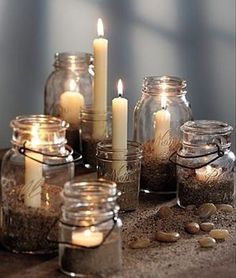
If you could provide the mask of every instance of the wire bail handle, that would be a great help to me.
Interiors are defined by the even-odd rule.
[[[61,220],[57,219],[56,220],[53,224],[49,230],[48,234],[46,239],[47,239],[48,242],[65,244],[81,248],[88,249],[95,249],[101,246],[106,240],[110,235],[116,226],[118,219],[117,214],[113,209],[113,215],[112,217],[94,224],[88,226],[78,225],[66,223]],[[72,243],[71,241],[64,241],[54,240],[50,239],[50,234],[51,230],[55,227],[56,223],[59,222],[64,225],[68,227],[77,228],[87,228],[96,227],[101,225],[112,220],[113,220],[113,224],[111,228],[106,234],[103,238],[102,242],[99,244],[95,246],[91,246],[91,247],[81,245]]]
[[[179,153],[179,152],[181,149],[181,148],[173,153],[171,155],[168,160],[178,166],[185,168],[194,170],[195,169],[199,169],[206,166],[210,164],[216,160],[224,156],[224,152],[217,143],[212,143],[213,146],[214,144],[217,148],[217,150],[212,152],[200,155],[192,156],[184,156]],[[206,157],[214,154],[217,154],[217,156],[209,161],[201,165],[193,167],[184,165],[172,160],[172,159],[175,155],[181,158],[188,159],[198,158],[202,157]]]
[[[65,146],[65,148],[68,152],[68,154],[64,155],[60,155],[50,154],[39,151],[26,147],[26,142],[27,144],[26,140],[23,144],[23,146],[18,149],[19,153],[25,156],[26,157],[31,159],[39,163],[49,166],[57,166],[66,165],[71,163],[74,162],[74,163],[79,161],[82,159],[82,155],[78,153],[73,151],[72,147],[68,145]],[[44,156],[56,158],[67,158],[74,153],[78,156],[71,161],[70,161],[59,163],[57,163],[53,164],[42,161],[31,156],[27,154],[27,151],[30,152],[43,155]]]

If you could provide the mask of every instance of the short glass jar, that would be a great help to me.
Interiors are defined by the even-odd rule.
[[[15,252],[30,253],[46,253],[55,252],[58,246],[54,243],[48,242],[47,237],[48,233],[55,221],[59,218],[61,201],[60,194],[63,186],[65,182],[73,178],[74,174],[74,165],[71,151],[66,148],[66,142],[65,135],[68,125],[66,122],[54,117],[41,115],[32,115],[30,116],[19,116],[12,120],[10,124],[13,129],[12,140],[12,148],[3,156],[1,175],[1,197],[2,219],[2,244],[8,249]],[[58,229],[55,225],[54,232]]]
[[[118,216],[119,207],[115,204],[119,194],[116,188],[116,184],[112,182],[103,180],[72,182],[65,183],[63,194],[64,202],[62,208],[62,214],[59,225],[60,226],[59,239],[59,265],[62,272],[72,277],[105,277],[118,271],[122,268],[121,230],[122,223]]]
[[[112,142],[107,140],[108,141],[99,142],[97,145],[97,170],[98,178],[102,178],[114,181],[117,185],[118,190],[121,192],[121,196],[118,199],[118,203],[121,211],[131,211],[135,210],[138,206],[140,185],[140,175],[141,165],[142,151],[141,144],[135,142],[127,141],[127,150],[112,150]]]
[[[232,127],[226,123],[215,121],[200,120],[198,121],[190,121],[184,124],[181,128],[183,135],[182,147],[177,153],[176,161],[177,167],[178,189],[177,195],[178,199],[178,204],[183,207],[191,204],[198,206],[204,203],[210,203],[219,204],[224,203],[233,205],[234,196],[234,182],[233,169],[235,161],[235,155],[230,149],[231,143],[230,139],[232,130]]]
[[[83,160],[86,167],[90,167],[95,168],[97,164],[96,155],[96,151],[97,143],[105,140],[111,137],[112,132],[112,128],[111,113],[109,108],[106,112],[101,112],[95,111],[91,108],[86,108],[81,110],[81,137],[82,145],[81,147],[83,156]]]
[[[186,81],[176,77],[167,76],[157,77],[153,76],[144,78],[141,98],[136,105],[134,111],[134,141],[142,143],[143,149],[143,155],[141,173],[141,189],[148,193],[168,194],[176,192],[176,168],[169,160],[170,155],[178,148],[181,136],[180,131],[180,126],[185,122],[192,119],[192,113],[189,103],[186,99]]]
[[[92,104],[92,84],[93,78],[92,65],[92,54],[80,52],[76,53],[64,52],[55,54],[54,70],[48,77],[45,87],[44,110],[45,114],[55,116],[67,121],[70,125],[67,131],[66,135],[69,145],[73,147],[74,150],[79,151],[80,138],[79,134],[80,118],[80,108],[88,106]]]

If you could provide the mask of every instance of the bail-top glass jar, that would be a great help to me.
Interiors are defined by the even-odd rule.
[[[77,53],[69,53],[66,52],[62,53],[56,53],[54,65],[55,70],[49,75],[45,87],[44,112],[46,114],[58,117],[66,121],[70,124],[66,136],[69,144],[77,151],[79,151],[79,139],[80,111],[81,107],[87,106],[92,104],[92,74],[93,74],[91,65],[92,61],[92,54],[79,52]]]
[[[158,77],[145,77],[144,79],[141,98],[136,105],[134,111],[134,140],[141,143],[143,147],[143,155],[141,173],[141,188],[146,192],[164,194],[176,192],[176,168],[169,160],[170,155],[177,149],[180,141],[180,126],[185,122],[192,119],[192,112],[189,103],[186,99],[186,81],[185,81],[177,77],[166,76]]]
[[[198,121],[190,121],[184,124],[181,128],[183,135],[182,148],[178,151],[176,160],[177,168],[178,191],[177,195],[179,205],[183,207],[194,204],[198,206],[204,203],[210,203],[220,204],[222,203],[233,204],[234,194],[234,182],[233,169],[235,161],[235,155],[230,149],[231,144],[230,139],[232,130],[231,126],[223,122],[215,121],[200,120]]]
[[[118,217],[119,208],[116,204],[116,200],[119,195],[114,182],[102,180],[89,180],[91,181],[77,182],[75,181],[66,183],[64,187],[62,213],[59,226],[60,227],[59,236],[59,265],[62,272],[73,277],[108,277],[108,275],[120,270],[122,266],[121,233],[122,222]]]
[[[57,250],[57,245],[48,241],[47,236],[54,222],[59,218],[61,201],[60,193],[65,182],[74,177],[74,165],[71,151],[67,150],[66,145],[65,133],[68,126],[66,122],[54,117],[41,115],[34,115],[30,116],[20,116],[11,121],[11,127],[13,128],[12,143],[12,148],[3,156],[1,175],[1,198],[2,220],[2,244],[11,251],[29,253],[47,253]],[[57,227],[55,226],[54,232]]]

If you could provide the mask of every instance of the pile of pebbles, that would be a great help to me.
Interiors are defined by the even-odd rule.
[[[162,206],[156,214],[156,231],[154,231],[154,237],[146,236],[145,235],[131,240],[128,245],[133,249],[146,248],[153,245],[151,244],[155,241],[169,243],[173,243],[179,240],[182,236],[191,235],[200,235],[196,239],[201,248],[210,248],[215,247],[218,242],[225,241],[230,235],[229,231],[225,228],[217,228],[217,225],[220,219],[224,217],[224,214],[231,214],[234,210],[233,206],[226,204],[221,204],[215,205],[212,203],[205,203],[197,208],[195,205],[189,205],[184,210],[176,207]]]

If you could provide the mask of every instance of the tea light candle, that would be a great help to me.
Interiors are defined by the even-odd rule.
[[[72,232],[72,244],[73,244],[86,247],[93,247],[97,246],[101,244],[103,240],[103,233],[101,232],[96,232],[92,231],[89,229],[88,229],[83,232]]]
[[[157,157],[160,158],[165,158],[169,151],[170,133],[169,135],[170,127],[171,115],[167,109],[166,102],[166,95],[162,93],[161,100],[161,104],[162,110],[159,111],[155,113],[154,125],[155,129],[155,152]]]
[[[222,173],[222,168],[215,168],[209,165],[208,165],[201,168],[195,170],[196,176],[199,181],[206,182],[212,182],[217,180],[218,178]]]
[[[94,55],[94,69],[95,73],[94,78],[94,82],[93,103],[93,109],[96,111],[100,111],[104,112],[106,111],[107,103],[107,66],[108,44],[108,40],[104,39],[104,32],[103,23],[101,19],[102,18],[99,18],[97,23],[97,27],[98,37],[93,41]]]
[[[25,183],[23,192],[24,196],[24,202],[26,206],[31,207],[37,208],[41,206],[41,196],[43,177],[42,170],[43,172],[42,164],[38,162],[33,160],[34,159],[41,161],[43,160],[43,155],[41,154],[36,153],[28,151],[27,150],[27,155],[30,157],[25,157]],[[38,148],[36,147],[40,144],[39,133],[39,124],[34,124],[32,127],[32,136],[30,144],[27,145],[32,148]],[[29,158],[32,157],[33,159]]]
[[[83,95],[79,92],[78,91],[76,82],[74,80],[70,80],[69,86],[70,90],[65,92],[60,96],[61,118],[67,122],[73,127],[78,128],[79,123],[80,119],[80,110],[84,105],[84,99]]]

